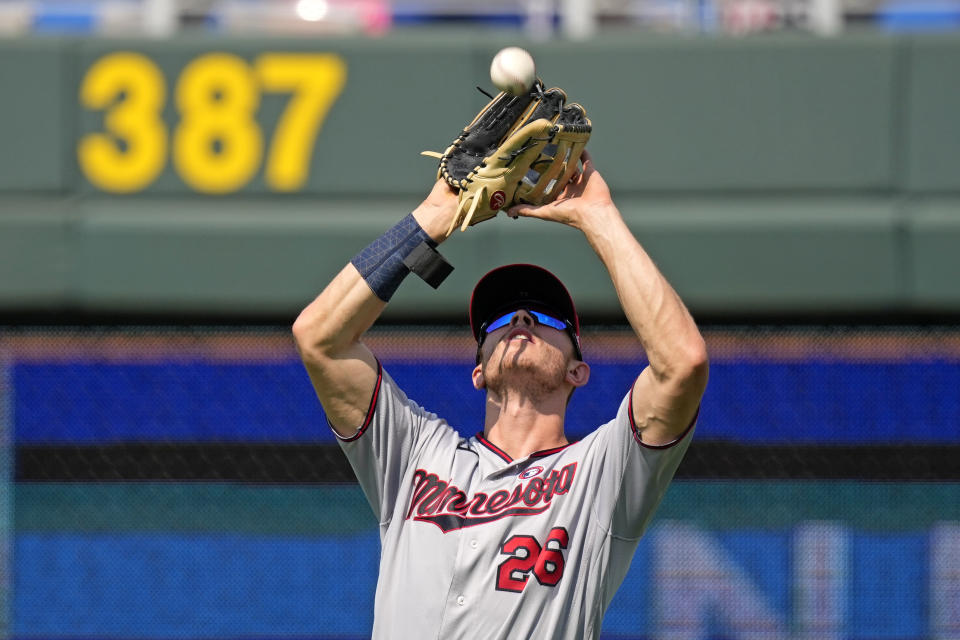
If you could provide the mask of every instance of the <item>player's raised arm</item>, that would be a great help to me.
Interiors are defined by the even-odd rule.
[[[430,266],[431,258],[426,252],[444,239],[458,203],[456,195],[444,181],[438,181],[428,196],[416,210],[356,256],[300,314],[292,327],[296,345],[327,416],[337,433],[344,437],[353,435],[365,419],[377,378],[377,364],[373,355],[361,341],[361,337],[374,323],[409,269],[403,262],[421,256],[420,264]]]
[[[584,152],[584,168],[557,201],[541,207],[519,206],[512,209],[510,214],[551,220],[569,225],[581,230],[608,270],[627,318],[639,338],[650,362],[635,381],[632,407],[636,424],[646,445],[662,445],[672,442],[688,427],[696,412],[707,381],[708,362],[704,341],[687,309],[624,222],[605,182],[595,168],[589,154]]]

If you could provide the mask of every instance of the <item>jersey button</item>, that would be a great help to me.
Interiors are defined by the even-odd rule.
[[[456,601],[458,605],[463,606],[465,603],[465,597],[461,595],[457,597]]]
[[[478,542],[475,538],[474,540],[471,540],[470,543],[471,548],[475,549],[477,548],[479,543]]]

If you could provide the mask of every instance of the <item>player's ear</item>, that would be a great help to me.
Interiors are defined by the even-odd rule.
[[[581,387],[587,384],[590,376],[590,368],[588,364],[582,361],[577,360],[573,360],[568,364],[566,380],[575,387]]]
[[[477,390],[481,390],[486,388],[486,384],[485,379],[483,373],[483,369],[482,364],[478,364],[474,369],[471,375],[472,379],[473,385]]]

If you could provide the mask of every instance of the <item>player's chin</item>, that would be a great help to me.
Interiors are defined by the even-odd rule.
[[[564,379],[565,364],[561,358],[554,358],[542,353],[536,354],[529,351],[520,350],[514,352],[506,351],[500,361],[499,372],[505,380],[514,379],[535,379],[547,383],[554,380],[560,380]]]
[[[555,372],[547,371],[542,368],[536,367],[513,366],[501,370],[487,380],[488,389],[502,396],[517,392],[522,395],[537,398],[545,396],[554,391],[562,382],[562,377],[557,376]]]

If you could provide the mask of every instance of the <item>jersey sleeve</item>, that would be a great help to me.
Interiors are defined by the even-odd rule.
[[[597,429],[594,455],[603,462],[598,467],[598,476],[595,480],[600,487],[594,505],[594,515],[611,534],[619,538],[636,539],[640,537],[653,517],[692,439],[697,416],[677,439],[665,445],[652,445],[644,443],[632,415],[632,388],[619,407],[616,418]]]
[[[357,433],[347,439],[335,434],[379,523],[384,524],[390,520],[405,470],[426,441],[441,436],[439,432],[454,431],[446,423],[410,400],[378,362],[378,377],[367,414]]]

